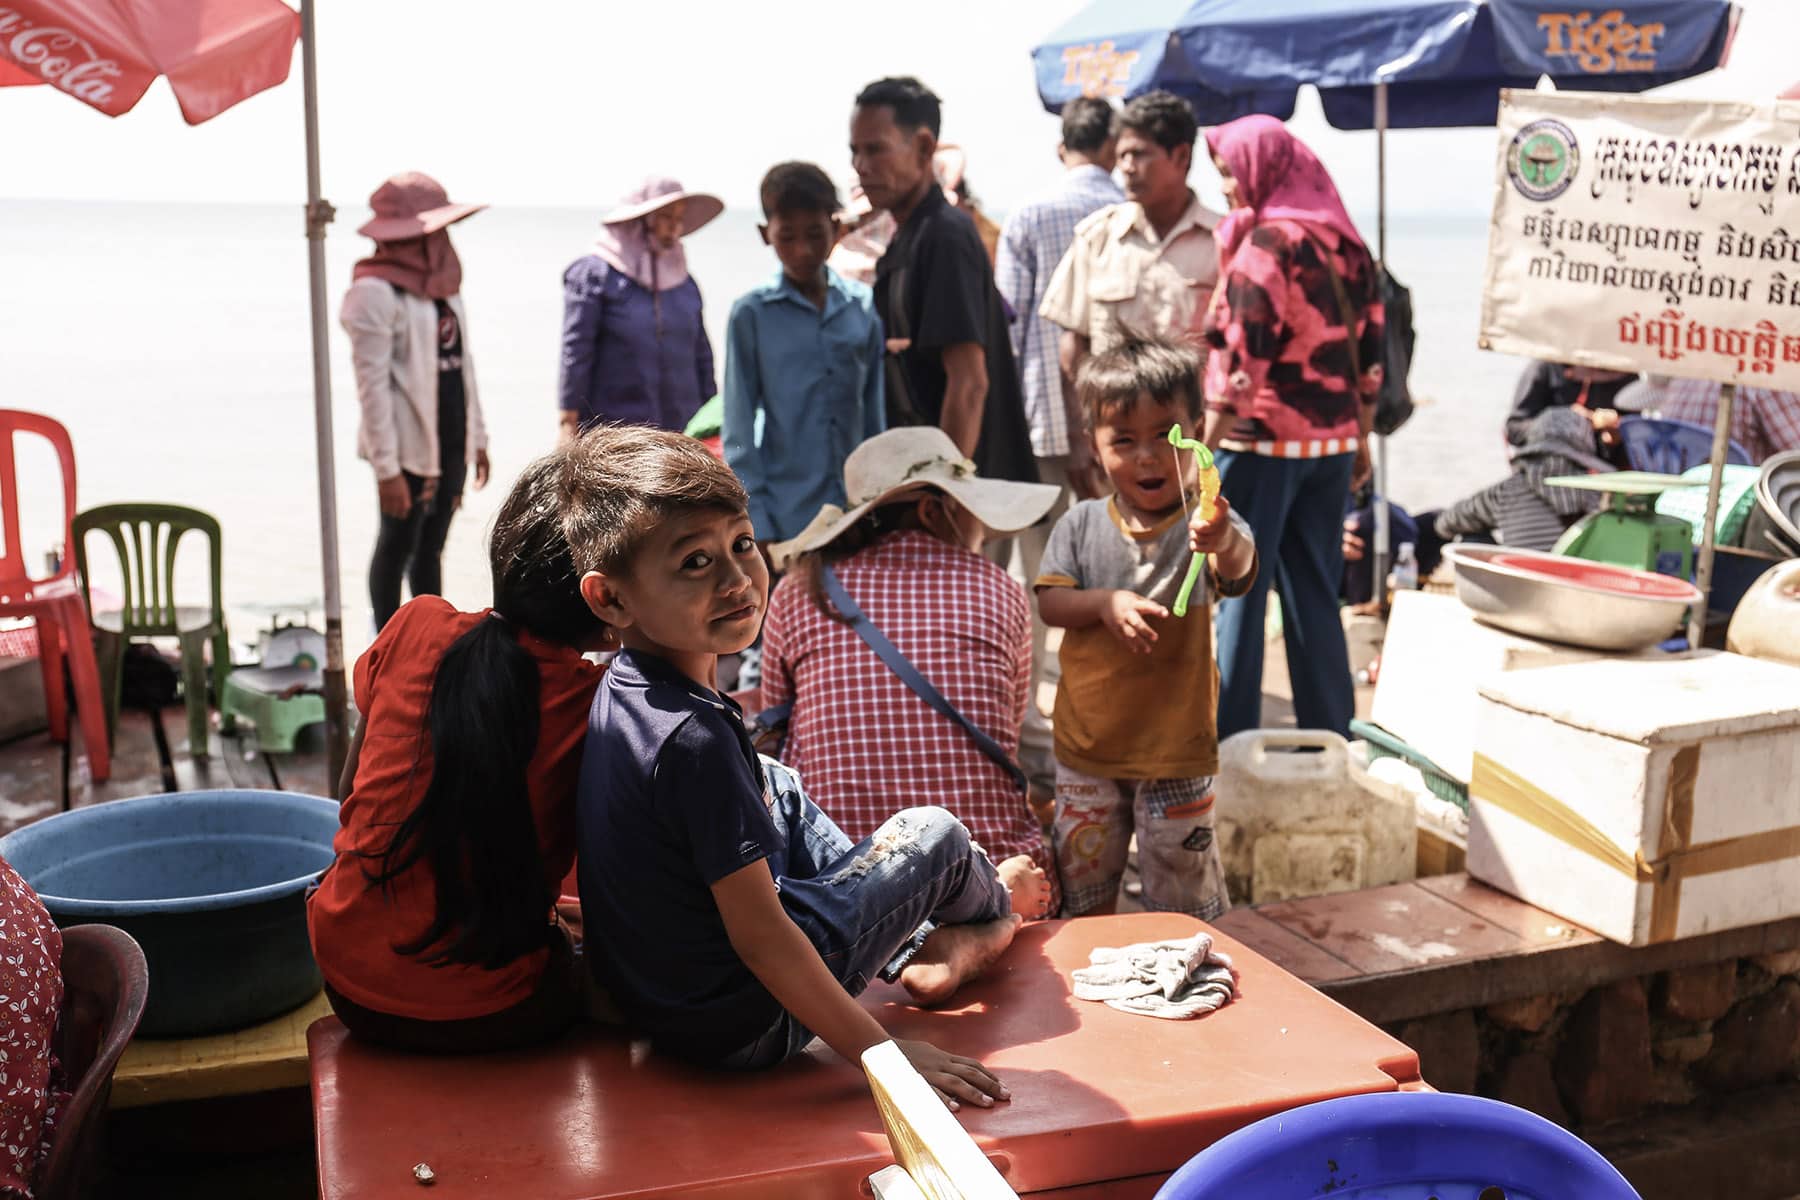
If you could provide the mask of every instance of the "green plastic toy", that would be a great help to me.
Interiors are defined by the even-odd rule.
[[[1197,506],[1209,519],[1216,510],[1216,501],[1220,487],[1220,478],[1210,450],[1203,442],[1184,436],[1181,425],[1172,425],[1167,436],[1169,443],[1176,448],[1178,480],[1182,491],[1184,513],[1191,515],[1186,485],[1179,468],[1179,453],[1185,449],[1193,452],[1197,469]],[[1190,599],[1205,563],[1205,553],[1195,551],[1173,609],[1175,617],[1186,617]]]

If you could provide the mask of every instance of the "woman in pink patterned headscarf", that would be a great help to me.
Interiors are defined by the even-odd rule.
[[[1206,370],[1207,442],[1218,448],[1223,494],[1252,526],[1264,562],[1274,563],[1246,596],[1224,601],[1219,617],[1220,737],[1259,726],[1265,610],[1271,582],[1281,597],[1296,715],[1300,726],[1346,732],[1353,713],[1353,690],[1336,600],[1342,569],[1341,529],[1347,493],[1369,472],[1367,440],[1381,378],[1384,324],[1376,268],[1323,165],[1309,148],[1272,117],[1251,116],[1214,129],[1205,136],[1233,209],[1216,231],[1221,265],[1219,284],[1202,317],[1201,335],[1211,351]]]

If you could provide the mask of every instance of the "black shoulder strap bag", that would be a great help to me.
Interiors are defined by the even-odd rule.
[[[1022,793],[1027,792],[1027,780],[1022,770],[996,741],[962,715],[861,610],[830,566],[824,566],[822,576],[826,594],[858,635],[906,686],[937,712],[954,722],[965,732],[983,754],[1005,770],[1016,788]],[[756,716],[753,732],[766,733],[783,724],[791,714],[792,702],[764,710]]]

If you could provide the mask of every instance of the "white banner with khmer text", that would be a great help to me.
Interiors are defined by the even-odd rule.
[[[1499,152],[1480,342],[1485,349],[1555,361],[1800,390],[1800,102],[1742,103],[1657,100],[1598,93],[1504,92],[1499,115]]]

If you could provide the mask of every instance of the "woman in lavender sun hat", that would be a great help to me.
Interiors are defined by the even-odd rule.
[[[603,218],[601,232],[590,251],[566,269],[559,397],[561,436],[566,439],[598,421],[646,424],[678,432],[716,391],[713,352],[703,324],[701,293],[688,271],[682,239],[720,215],[724,204],[712,195],[688,191],[672,177],[650,177]]]

